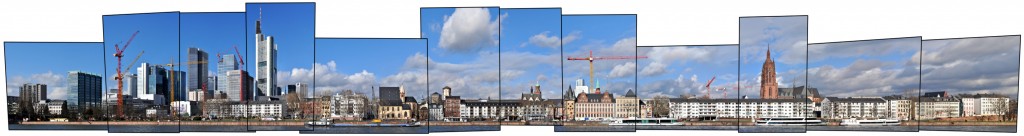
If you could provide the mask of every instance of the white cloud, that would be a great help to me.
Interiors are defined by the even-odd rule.
[[[636,71],[636,67],[635,63],[631,62],[627,62],[627,63],[615,66],[608,74],[609,78],[618,78],[630,76],[634,75]]]
[[[46,73],[33,74],[27,77],[19,76],[15,76],[10,78],[7,83],[7,91],[9,96],[18,95],[20,92],[20,88],[23,84],[30,83],[34,83],[43,84],[47,85],[47,99],[57,99],[66,100],[67,91],[66,82],[66,75],[62,75],[56,74],[50,71]]]
[[[550,31],[544,31],[529,38],[529,43],[543,47],[556,48],[560,47],[561,43],[560,38],[556,35],[549,35]]]
[[[497,45],[498,25],[498,20],[491,20],[491,16],[488,9],[484,8],[457,8],[451,16],[446,16],[445,21],[441,29],[440,41],[439,42],[441,48],[448,51],[466,53],[476,51],[484,47]]]
[[[667,67],[667,65],[660,62],[652,62],[647,66],[643,68],[640,72],[640,75],[645,76],[649,76],[660,75],[668,72]]]

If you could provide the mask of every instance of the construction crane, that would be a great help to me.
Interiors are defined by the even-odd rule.
[[[704,99],[710,99],[710,94],[711,88],[710,86],[716,78],[714,75],[706,84],[705,86],[704,86],[706,90],[705,94]]]
[[[173,58],[171,58],[169,63],[164,65],[166,65],[170,70],[168,73],[169,78],[170,82],[169,81],[170,86],[169,90],[170,102],[172,102],[172,105],[175,100],[175,84],[177,80],[176,81],[175,74],[177,73],[175,70],[175,66],[188,65],[206,64],[208,62],[206,61],[191,61],[180,63],[173,63],[175,62]],[[177,118],[177,113],[172,106],[171,109],[172,115],[176,116]]]
[[[235,63],[238,64],[239,68],[238,69],[244,72],[246,70],[242,70],[245,68],[244,59],[242,58],[240,53],[237,47],[237,45],[233,45],[234,51],[235,49],[236,54],[234,59],[236,59]],[[239,84],[239,88],[242,89],[238,91],[242,92],[245,88],[244,85],[246,84],[245,81],[245,76],[239,76],[240,80],[238,81],[243,82]],[[244,93],[239,93],[239,98],[244,101],[244,95],[247,95]]]
[[[591,85],[595,84],[594,83],[594,69],[593,64],[595,60],[612,60],[633,59],[641,59],[648,58],[645,56],[614,56],[594,57],[593,55],[593,51],[588,51],[590,52],[588,57],[571,57],[567,58],[567,60],[588,61],[589,61],[589,66],[590,70],[589,73]],[[594,89],[596,88],[592,88],[590,89]]]
[[[118,83],[117,88],[118,86],[118,91],[117,95],[118,103],[117,108],[118,106],[118,115],[119,117],[123,117],[123,82],[123,76],[121,68],[121,62],[123,55],[124,52],[130,44],[134,38],[140,31],[135,31],[129,38],[127,42],[122,46],[121,47],[118,43],[114,45],[115,49],[115,54],[112,55],[117,58],[117,62],[118,64],[116,69],[117,75],[115,79]]]

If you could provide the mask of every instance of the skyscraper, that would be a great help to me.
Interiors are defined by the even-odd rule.
[[[208,63],[206,63],[208,59],[208,54],[204,51],[198,48],[190,47],[192,48],[188,48],[188,57],[187,62],[198,62],[194,63],[188,65],[187,76],[187,83],[182,83],[187,85],[186,90],[190,90],[201,89],[203,84],[207,83],[208,77],[207,79],[208,73]]]
[[[254,92],[251,88],[252,81],[252,77],[245,71],[241,70],[232,70],[227,72],[226,71],[227,82],[226,89],[223,91],[227,93],[229,101],[246,101],[251,100]]]
[[[34,105],[38,104],[41,101],[47,101],[47,84],[24,84],[20,87],[19,94],[19,104],[21,110],[30,112],[34,111]]]
[[[296,93],[299,93],[299,96],[302,98],[312,98],[307,95],[309,95],[308,93],[309,85],[308,85],[304,83],[296,83],[295,85]],[[291,91],[293,90],[288,90]]]
[[[778,84],[776,81],[776,74],[774,62],[771,58],[770,53],[770,46],[767,51],[766,59],[763,65],[760,80],[761,81],[760,96],[763,99],[774,99],[778,98]]]
[[[256,21],[255,28],[256,57],[256,76],[257,91],[265,95],[271,94],[272,90],[276,88],[276,74],[277,46],[274,42],[272,36],[265,36],[262,32],[261,24],[262,18],[262,14],[260,13],[259,17]]]
[[[227,74],[228,71],[237,70],[239,69],[235,59],[236,57],[235,55],[231,54],[225,54],[227,55],[222,55],[222,56],[218,62],[217,74],[218,78],[216,90],[219,92],[228,92],[228,83],[229,85]]]
[[[138,96],[138,94],[139,94],[137,90],[138,86],[138,76],[135,74],[126,74],[124,77],[124,81],[123,81],[125,85],[122,91],[123,95]],[[114,92],[118,91],[115,88]]]
[[[584,94],[589,93],[589,87],[585,85],[585,83],[584,79],[577,79],[575,85],[576,85],[573,92],[577,93],[574,95]]]
[[[71,113],[83,113],[87,110],[100,108],[103,94],[102,89],[102,78],[97,74],[87,73],[79,71],[69,71],[67,78],[68,87],[67,96],[67,106]]]
[[[167,77],[167,70],[163,66],[159,65],[151,65],[147,63],[142,63],[138,69],[137,67],[138,75],[138,94],[137,98],[145,100],[153,100],[153,104],[169,104],[169,98],[168,93],[169,85]]]
[[[188,74],[184,71],[173,70],[167,69],[167,74],[168,74],[166,78],[170,82],[174,82],[172,83],[167,83],[168,87],[173,93],[174,94],[168,94],[168,98],[173,97],[173,101],[180,101],[187,100],[187,94],[186,83],[187,77],[184,77]],[[171,88],[170,85],[174,85]]]

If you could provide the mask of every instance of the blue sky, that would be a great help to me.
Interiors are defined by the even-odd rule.
[[[638,54],[650,57],[649,59],[638,59],[640,72],[638,73],[639,83],[640,97],[645,98],[650,98],[660,95],[667,96],[673,98],[686,94],[701,97],[705,95],[706,88],[704,86],[713,76],[715,80],[711,85],[711,98],[722,98],[724,91],[728,91],[725,97],[730,98],[736,98],[737,69],[738,65],[738,45],[732,44],[727,45],[705,45],[683,46],[647,47],[638,47]],[[721,88],[724,90],[717,90]]]
[[[740,80],[740,96],[746,95],[750,98],[759,98],[760,83],[759,79],[768,49],[770,46],[772,59],[775,63],[776,77],[779,87],[785,87],[802,86],[806,81],[805,73],[807,61],[807,16],[784,16],[780,17],[752,17],[740,18]]]
[[[563,67],[564,75],[563,90],[567,89],[574,84],[576,79],[584,79],[589,86],[594,86],[589,79],[589,62],[585,61],[569,61],[564,59],[570,57],[588,57],[593,50],[594,57],[609,56],[636,56],[636,32],[637,28],[636,19],[636,15],[571,15],[562,17],[562,37],[567,40],[563,40],[563,57],[561,58],[564,62]],[[610,92],[616,95],[623,95],[630,89],[636,90],[636,60],[630,59],[624,60],[600,60],[594,61],[594,77],[596,81],[599,81],[602,92]]]
[[[497,8],[491,7],[489,8],[421,8],[421,28],[422,38],[429,39],[428,45],[430,70],[429,75],[430,81],[429,88],[431,92],[439,92],[442,87],[447,86],[453,88],[453,95],[462,96],[463,99],[499,99],[498,64],[498,39],[500,16]]]
[[[246,47],[248,51],[245,65],[252,75],[255,73],[255,53],[256,49],[255,42],[255,21],[259,18],[262,10],[262,32],[267,36],[273,36],[278,50],[277,54],[278,86],[300,82],[312,84],[312,74],[297,73],[311,71],[313,63],[314,33],[315,3],[246,3]],[[309,75],[307,76],[290,76],[292,75]]]
[[[980,37],[970,38],[929,40],[923,41],[922,70],[922,92],[946,91],[952,94],[979,93],[992,93],[1006,95],[1017,98],[1018,91],[1021,37],[1017,35],[1014,36]]]
[[[500,59],[502,73],[509,73],[501,79],[502,99],[518,99],[522,93],[529,93],[530,87],[540,84],[543,98],[556,99],[561,98],[562,89],[561,78],[561,36],[561,9],[551,8],[549,9],[501,9],[501,14],[504,18],[501,23],[501,55]]]
[[[855,41],[809,44],[808,49],[808,80],[811,87],[819,88],[819,94],[831,97],[874,97],[894,95],[906,95],[915,96],[918,92],[920,63],[915,56],[920,53],[921,43],[921,37],[908,37],[904,38],[879,39]]]
[[[76,70],[104,76],[104,72],[103,57],[107,57],[103,53],[103,43],[97,42],[4,42],[6,62],[7,96],[17,96],[21,85],[27,83],[36,83],[47,84],[48,96],[49,99],[59,99],[66,100],[66,88],[67,72]],[[45,52],[48,55],[38,55]]]
[[[351,90],[369,95],[371,91],[370,86],[397,86],[404,85],[407,89],[407,95],[422,99],[426,94],[426,67],[422,67],[427,61],[413,61],[416,56],[421,57],[426,54],[427,39],[350,39],[316,38],[316,60],[317,66],[314,73],[317,82],[315,89],[319,92],[327,91],[336,93],[345,90]]]
[[[246,39],[245,35],[244,12],[220,12],[216,13],[181,13],[181,37],[180,60],[183,62],[187,61],[188,49],[192,47],[200,48],[208,54],[207,64],[209,73],[215,75],[222,75],[217,73],[218,58],[217,54],[220,53],[223,55],[232,54],[236,54],[233,46],[238,46],[240,52],[244,52],[247,46],[244,46]],[[213,88],[213,85],[208,85],[209,88]],[[235,59],[233,58],[224,58],[227,59]]]
[[[114,45],[120,43],[119,45],[123,46],[135,31],[140,31],[131,44],[123,53],[122,64],[122,70],[128,67],[134,57],[138,55],[141,51],[145,51],[136,64],[129,69],[130,72],[136,73],[136,69],[141,63],[160,64],[166,64],[171,63],[171,58],[176,61],[180,61],[178,54],[179,46],[179,12],[162,12],[159,13],[125,14],[117,15],[107,15],[103,16],[104,42],[105,50],[104,54],[111,54],[115,53]],[[112,56],[108,56],[105,61],[107,65],[106,73],[111,77],[116,74],[117,58]],[[107,78],[107,88],[116,88],[117,81],[112,78]],[[175,70],[180,70],[185,67],[176,67]]]

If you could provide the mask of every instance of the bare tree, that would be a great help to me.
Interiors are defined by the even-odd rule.
[[[653,99],[650,104],[651,109],[654,117],[666,117],[669,115],[670,111],[671,110],[669,105],[670,101],[669,102],[669,97],[664,95],[658,95],[653,97]]]

